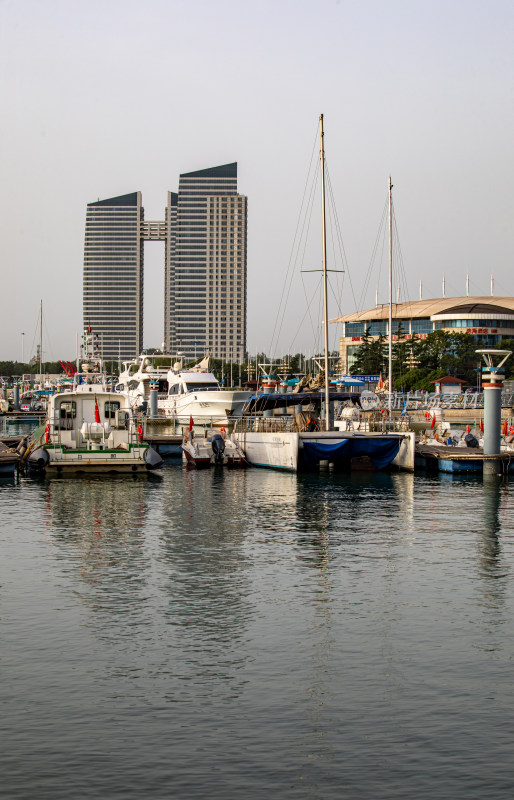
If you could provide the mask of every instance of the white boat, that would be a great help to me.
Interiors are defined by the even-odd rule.
[[[231,417],[239,416],[246,401],[250,398],[252,393],[248,391],[228,389],[221,387],[216,377],[209,369],[209,356],[207,356],[194,367],[184,369],[182,361],[176,361],[167,374],[168,393],[165,398],[159,397],[158,402],[159,411],[166,416],[171,417],[180,422],[185,423],[192,417],[197,424],[226,425]]]
[[[227,436],[222,427],[221,432],[214,430],[205,430],[202,436],[198,436],[193,429],[184,430],[182,446],[184,457],[188,465],[199,467],[209,467],[214,465],[223,466],[245,466],[245,457],[244,453],[237,443]]]
[[[150,404],[150,393],[152,389],[156,389],[158,393],[158,401],[166,398],[168,394],[168,373],[176,358],[175,356],[163,354],[143,354],[136,359],[124,362],[115,388],[115,392],[124,392],[129,396],[131,404],[134,409],[141,408],[146,410]]]
[[[58,475],[85,472],[111,472],[138,473],[160,468],[163,463],[161,458],[143,439],[144,433],[142,423],[135,419],[128,394],[108,392],[105,375],[96,369],[101,365],[87,360],[75,376],[72,389],[50,396],[45,425],[33,434],[33,438],[22,458],[29,471]]]

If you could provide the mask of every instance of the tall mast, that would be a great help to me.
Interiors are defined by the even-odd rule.
[[[40,305],[40,353],[39,351],[40,359],[39,357],[40,374],[39,378],[40,386],[42,383],[42,351],[43,333],[42,300],[41,298]]]
[[[393,383],[392,378],[392,293],[392,210],[392,187],[391,177],[389,177],[389,255],[389,346],[388,363],[389,385],[389,401],[388,405],[389,411],[389,416],[391,416],[391,410]]]
[[[324,146],[323,113],[320,116],[320,161],[322,208],[322,266],[323,288],[324,314],[324,353],[325,375],[325,420],[326,430],[328,431],[330,427],[329,391],[328,326],[328,309],[327,286],[326,240],[325,196],[325,163]]]

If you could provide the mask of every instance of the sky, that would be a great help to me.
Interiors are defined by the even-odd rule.
[[[391,174],[397,242],[401,251],[402,299],[418,299],[421,280],[423,297],[441,297],[444,275],[447,295],[464,295],[469,274],[470,294],[489,295],[493,273],[495,295],[513,295],[514,227],[514,92],[514,3],[510,0],[259,0],[147,0],[143,3],[126,0],[0,0],[0,51],[2,105],[0,195],[0,359],[29,359],[37,345],[39,305],[43,301],[44,359],[74,358],[76,336],[82,332],[82,273],[86,203],[140,190],[147,219],[163,220],[168,190],[177,191],[180,173],[238,161],[238,191],[248,196],[248,350],[275,355],[316,352],[320,334],[319,273],[301,271],[321,267],[320,203],[314,202],[307,244],[298,250],[296,230],[303,230],[302,205],[317,137],[319,114],[324,114],[326,165],[346,263],[338,264],[337,247],[329,243],[329,267],[345,271],[331,274],[329,317],[374,306],[378,287],[379,302],[387,302],[387,267],[372,260]],[[159,347],[163,336],[163,243],[145,243],[144,347]],[[330,325],[330,344],[337,347],[338,326]]]

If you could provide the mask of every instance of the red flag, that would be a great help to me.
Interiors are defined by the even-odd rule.
[[[480,419],[479,424],[479,426],[478,426],[481,432],[484,432],[484,424],[483,419]]]
[[[190,416],[189,427],[188,429],[190,433],[192,430],[194,425],[194,421],[192,417],[193,416]]]
[[[382,389],[384,384],[383,385],[383,380],[382,373],[380,373],[379,382],[378,380],[377,388]]]
[[[434,413],[433,415],[431,424],[431,428],[432,430],[435,426],[436,422],[436,417]]]
[[[100,423],[100,417],[97,398],[95,395],[95,421],[96,423]]]

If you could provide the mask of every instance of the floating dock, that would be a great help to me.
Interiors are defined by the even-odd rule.
[[[417,443],[415,451],[415,469],[426,469],[449,473],[482,473],[484,461],[496,461],[501,463],[502,473],[514,471],[514,452],[504,451],[495,455],[484,455],[482,448],[467,448],[454,446],[432,445]]]

